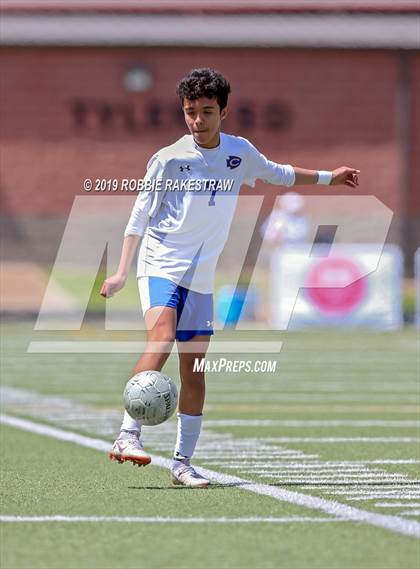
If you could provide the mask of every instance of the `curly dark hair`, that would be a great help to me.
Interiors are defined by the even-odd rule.
[[[193,70],[178,83],[176,88],[176,92],[180,99],[182,104],[185,99],[195,100],[201,97],[215,98],[221,110],[226,107],[230,90],[230,84],[220,73],[210,68],[198,68]]]

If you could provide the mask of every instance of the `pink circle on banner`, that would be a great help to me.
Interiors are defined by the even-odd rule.
[[[350,313],[357,308],[364,299],[366,295],[367,287],[367,278],[362,276],[362,272],[354,260],[347,258],[335,258],[328,258],[314,262],[307,273],[305,281],[306,295],[310,302],[322,312],[332,315],[342,316]],[[351,284],[344,286],[339,286],[346,282],[351,282]]]

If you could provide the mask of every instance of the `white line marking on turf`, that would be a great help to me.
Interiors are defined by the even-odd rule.
[[[373,493],[383,490],[385,491],[389,490],[398,491],[417,491],[417,487],[413,483],[399,482],[392,481],[386,482],[380,482],[376,481],[376,483],[362,482],[360,483],[356,480],[346,484],[346,488],[350,488],[349,494],[359,490],[365,492],[370,491]],[[337,489],[337,483],[330,482],[323,485],[326,490],[333,490]]]
[[[366,511],[331,500],[287,490],[229,475],[224,474],[199,467],[198,471],[218,483],[235,485],[243,489],[257,494],[271,497],[277,500],[317,510],[343,519],[366,523],[375,526],[385,528],[393,532],[420,538],[420,523],[393,515],[385,515]],[[108,451],[110,446],[107,441],[96,439],[18,418],[1,414],[0,419],[1,423],[34,433],[77,444],[97,450]],[[172,462],[168,459],[160,456],[152,456],[152,460],[157,466],[168,468]]]
[[[279,470],[282,470],[281,474],[288,475],[293,477],[297,475],[310,475],[315,476],[324,475],[331,475],[331,474],[343,476],[349,474],[369,474],[374,477],[375,473],[374,471],[362,468],[336,468],[332,467],[328,468],[311,468],[309,467],[302,469],[296,467],[292,468],[281,468],[270,465],[262,465],[256,466],[254,465],[250,466],[245,464],[241,467],[244,471],[256,474],[263,474],[268,473],[273,474],[277,474]]]
[[[263,404],[270,403],[313,403],[320,404],[361,403],[375,405],[402,404],[416,403],[417,400],[413,394],[389,394],[378,396],[372,396],[375,394],[369,394],[353,395],[346,393],[339,394],[295,393],[273,392],[269,395],[255,391],[252,394],[253,404],[259,403]],[[243,393],[237,390],[236,393],[215,392],[209,389],[209,403],[214,404],[236,404],[241,403],[246,404],[250,402],[251,393]]]
[[[408,500],[413,498],[416,499],[420,498],[420,494],[397,493],[393,495],[386,493],[382,493],[377,493],[372,495],[364,496],[354,496],[346,498],[347,501],[365,501],[381,499],[388,499],[393,497],[400,500],[402,499],[406,499]],[[329,493],[332,494],[334,493]]]
[[[294,462],[276,462],[264,463],[249,461],[236,462],[226,461],[206,461],[216,464],[220,464],[227,468],[242,468],[245,466],[251,468],[270,468],[295,469],[299,470],[306,469],[313,469],[336,468],[338,469],[342,467],[371,471],[363,466],[367,464],[416,464],[420,463],[420,460],[411,459],[403,460],[388,460],[349,461],[326,461],[321,463],[319,462],[304,462],[300,463]],[[307,458],[307,454],[302,458]]]
[[[274,473],[271,471],[263,469],[252,472],[262,475],[279,478],[308,479],[310,480],[317,479],[324,481],[335,479],[340,480],[354,480],[362,482],[373,481],[380,482],[386,480],[405,483],[410,482],[404,475],[396,474],[385,474],[372,472],[356,473],[328,473],[321,476],[319,472],[310,473],[312,472],[295,474],[289,472],[285,473]]]
[[[361,475],[356,474],[352,475],[326,476],[312,475],[308,474],[304,476],[299,475],[295,476],[287,474],[277,474],[262,472],[249,472],[247,470],[243,471],[251,474],[257,474],[266,478],[272,478],[284,484],[289,484],[293,482],[298,482],[316,484],[322,484],[327,482],[335,484],[353,483],[358,485],[358,486],[372,482],[381,483],[392,483],[399,486],[409,484],[405,479],[391,477],[387,478],[373,477],[370,473],[369,477],[361,478]]]
[[[146,342],[138,341],[31,341],[28,346],[27,353],[138,353],[144,352],[146,346]],[[239,342],[229,341],[212,341],[208,349],[208,353],[279,353],[282,347],[282,342],[278,341],[250,342],[243,341]],[[156,343],[156,351],[162,350],[157,341]]]
[[[374,486],[366,485],[360,485],[356,483],[353,483],[351,489],[347,489],[336,490],[335,494],[346,494],[354,496],[360,495],[361,496],[366,496],[370,494],[376,494],[380,493],[385,495],[387,494],[391,497],[396,494],[403,493],[406,495],[415,495],[419,496],[420,490],[418,487],[404,484],[402,485],[391,484],[387,481],[386,485],[376,484]]]
[[[405,483],[387,482],[377,484],[368,482],[360,483],[354,481],[345,483],[346,491],[341,494],[352,495],[354,490],[364,489],[365,491],[380,492],[383,490],[396,489],[401,492],[407,490],[411,490],[412,486]],[[305,483],[305,490],[310,489],[322,489],[327,494],[334,494],[333,490],[334,490],[341,484],[338,482],[331,482],[319,484],[312,482]],[[384,497],[385,498],[394,499],[393,495]]]
[[[87,522],[109,522],[132,523],[177,523],[254,523],[302,523],[313,522],[317,523],[336,522],[342,522],[351,521],[344,518],[298,517],[254,517],[232,518],[221,517],[215,518],[203,518],[193,517],[189,518],[155,517],[111,516],[107,517],[103,516],[64,516],[60,515],[52,516],[6,516],[0,516],[0,522],[12,523],[57,522],[68,522],[72,523]]]
[[[389,443],[416,443],[420,442],[420,437],[284,437],[270,438],[265,438],[266,441],[282,443],[293,443],[297,442],[302,443],[316,443],[359,442],[376,443],[380,442]]]
[[[418,503],[409,503],[409,504],[402,502],[396,502],[394,503],[390,502],[379,502],[375,504],[376,507],[387,508],[399,507],[410,508],[416,508],[420,507],[420,502]]]
[[[351,396],[362,393],[368,395],[381,394],[407,395],[405,394],[418,395],[418,385],[406,383],[402,384],[398,382],[398,385],[368,384],[353,384],[355,383],[336,384],[329,382],[321,384],[310,382],[304,382],[300,384],[292,384],[281,380],[282,393],[289,396],[293,395],[326,393],[329,398],[338,393],[340,398],[344,396]],[[223,394],[230,395],[238,392],[237,386],[231,381],[222,384],[217,381],[211,382],[209,388],[209,393],[218,395]],[[258,394],[270,394],[278,392],[279,382],[275,383],[266,381],[258,385]],[[248,394],[255,394],[255,384],[241,380],[241,395]]]
[[[306,427],[310,428],[315,427],[336,427],[340,426],[355,427],[420,427],[420,421],[414,420],[306,420],[264,420],[242,419],[226,420],[222,419],[220,420],[206,420],[205,427],[239,427],[246,426],[252,427],[277,426],[297,428]]]
[[[295,460],[305,460],[309,458],[319,459],[319,455],[297,455],[293,454],[289,455],[287,453],[262,451],[261,453],[245,452],[240,452],[239,448],[235,454],[234,450],[225,453],[216,451],[213,453],[209,454],[202,452],[202,444],[195,454],[196,457],[206,461],[209,464],[229,464],[228,458],[232,456],[236,460],[243,458],[246,459],[255,459],[255,460],[279,458],[291,458]],[[244,462],[242,464],[243,467]]]

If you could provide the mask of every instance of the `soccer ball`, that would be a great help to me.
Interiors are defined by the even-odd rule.
[[[144,371],[137,374],[129,380],[125,388],[123,396],[125,408],[132,418],[139,421],[144,425],[153,426],[164,422],[173,414],[176,408],[178,396],[176,385],[168,376],[158,371]]]

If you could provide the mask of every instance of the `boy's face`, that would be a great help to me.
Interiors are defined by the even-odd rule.
[[[219,135],[221,127],[221,121],[227,116],[227,106],[221,111],[216,99],[214,98],[201,97],[195,100],[184,99],[183,104],[184,115],[187,126],[195,141],[198,145],[207,148],[211,148],[216,147],[219,143]]]

